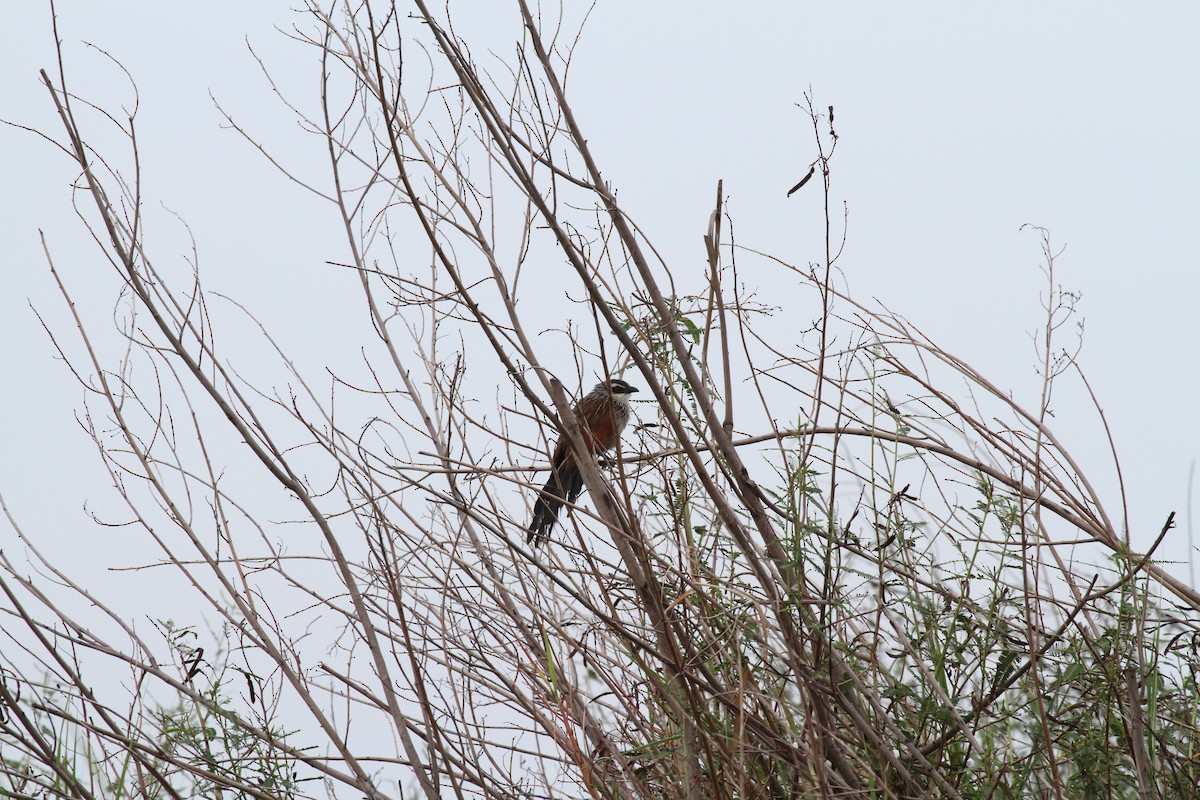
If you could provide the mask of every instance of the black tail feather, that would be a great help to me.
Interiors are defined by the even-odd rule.
[[[542,490],[535,503],[533,518],[529,526],[527,542],[535,546],[546,540],[557,519],[558,514],[564,502],[575,503],[583,488],[582,474],[578,468],[569,468],[562,470],[554,469]]]

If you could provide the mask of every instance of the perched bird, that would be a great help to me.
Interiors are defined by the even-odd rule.
[[[578,402],[573,409],[585,443],[594,456],[614,448],[630,417],[630,396],[639,390],[622,380],[614,378],[597,384],[595,388]],[[528,543],[535,544],[546,539],[564,502],[574,503],[583,489],[583,480],[567,435],[562,435],[556,444],[551,461],[551,474],[535,503],[533,517],[528,530]]]

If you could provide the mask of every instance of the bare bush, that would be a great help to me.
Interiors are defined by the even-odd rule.
[[[808,263],[763,254],[734,242],[720,185],[705,233],[707,264],[666,264],[606,183],[563,89],[573,35],[520,0],[521,39],[505,70],[483,70],[449,21],[416,0],[412,17],[387,4],[309,5],[300,37],[323,66],[321,115],[300,120],[327,145],[328,184],[315,188],[346,232],[346,253],[330,266],[357,280],[376,341],[363,344],[363,362],[306,375],[261,327],[275,365],[250,365],[214,331],[212,302],[194,276],[160,268],[143,240],[134,120],[90,106],[43,72],[98,246],[124,282],[123,357],[108,362],[91,343],[92,320],[78,317],[74,341],[54,332],[87,394],[84,419],[155,570],[171,570],[198,606],[194,620],[161,624],[152,642],[39,555],[26,535],[37,577],[4,553],[0,725],[7,793],[17,796],[260,797],[846,797],[1191,796],[1198,779],[1194,738],[1199,596],[1128,546],[1125,526],[1046,423],[1054,383],[1082,379],[1068,344],[1074,300],[1054,280],[1054,253],[1043,231],[1048,283],[1039,404],[1028,409],[899,316],[853,299],[839,278],[834,113],[810,106],[814,155],[807,191],[824,194],[825,251]],[[634,422],[607,464],[590,457],[570,412],[570,393],[612,374],[642,388]],[[569,437],[588,490],[540,550],[526,541],[530,511],[557,437]],[[132,170],[88,146],[91,125],[122,128]],[[766,301],[743,276],[748,263],[787,296]],[[119,688],[101,693],[96,678],[120,670]],[[51,273],[69,304],[72,290],[51,259]]]

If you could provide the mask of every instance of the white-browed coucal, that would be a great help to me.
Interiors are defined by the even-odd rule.
[[[574,412],[586,446],[593,455],[598,455],[614,448],[630,417],[630,396],[638,390],[622,380],[614,378],[601,382],[575,405]],[[583,479],[568,438],[564,434],[559,439],[554,449],[551,461],[551,473],[535,504],[533,517],[528,530],[528,542],[535,545],[546,539],[564,502],[574,503],[583,489]]]

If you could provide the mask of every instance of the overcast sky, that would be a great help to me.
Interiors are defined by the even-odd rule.
[[[834,193],[849,206],[848,242],[841,265],[851,292],[880,299],[1030,405],[1036,404],[1034,333],[1045,289],[1039,238],[1021,225],[1043,225],[1063,251],[1056,265],[1058,281],[1081,294],[1086,328],[1081,360],[1113,428],[1129,491],[1135,542],[1151,541],[1169,510],[1179,510],[1183,524],[1162,552],[1187,560],[1187,477],[1200,445],[1191,416],[1200,389],[1195,374],[1200,278],[1194,241],[1200,210],[1200,7],[1195,4],[933,4],[661,2],[601,0],[590,17],[572,67],[569,90],[593,148],[624,204],[670,261],[696,260],[717,180],[723,179],[740,242],[802,264],[819,256],[813,192],[784,196],[815,156],[802,97],[810,89],[819,107],[835,106],[840,143],[834,165]],[[58,6],[69,79],[79,94],[111,106],[133,103],[128,82],[90,43],[120,60],[138,82],[140,135],[147,202],[181,215],[197,239],[206,286],[244,301],[317,362],[355,343],[330,341],[330,329],[311,330],[306,286],[344,256],[344,237],[328,210],[290,185],[223,122],[211,98],[302,168],[312,147],[261,78],[248,41],[294,98],[314,107],[318,66],[312,52],[278,32],[301,21],[286,2],[60,2]],[[111,276],[70,209],[71,165],[63,155],[31,134],[0,126],[4,204],[0,227],[5,284],[0,300],[3,443],[0,449],[0,492],[28,532],[52,550],[110,563],[133,563],[87,520],[84,504],[106,495],[106,483],[91,445],[73,420],[82,395],[29,306],[39,309],[56,332],[71,330],[37,238],[41,228],[65,278],[103,326],[114,304]],[[0,118],[60,135],[37,70],[56,66],[47,4],[9,4],[0,56]],[[1098,418],[1076,392],[1056,402],[1054,426],[1105,487],[1114,485]],[[511,54],[517,19],[505,2],[453,3],[462,36],[483,35],[500,56]],[[174,256],[186,256],[186,238],[165,222],[150,232]],[[323,307],[358,313],[353,285],[343,295],[322,296]],[[316,154],[306,177],[324,182],[326,165]],[[0,547],[11,548],[11,532],[0,528]]]

